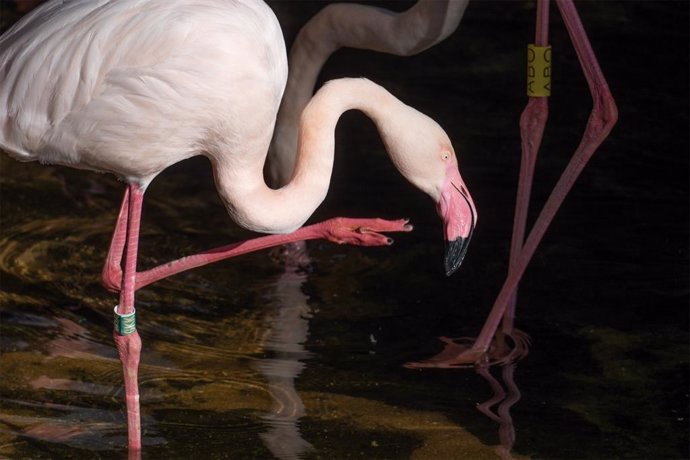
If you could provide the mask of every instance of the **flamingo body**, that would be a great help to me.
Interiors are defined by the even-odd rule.
[[[281,29],[271,10],[262,2],[243,0],[119,0],[51,1],[28,15],[0,38],[0,115],[0,146],[17,160],[59,164],[115,174],[145,187],[159,173],[170,165],[195,155],[231,156],[240,168],[262,167],[287,76],[287,65]]]

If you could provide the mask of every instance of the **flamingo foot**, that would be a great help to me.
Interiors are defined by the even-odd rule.
[[[476,339],[469,337],[452,338],[444,337],[438,337],[445,345],[442,351],[429,359],[416,362],[409,362],[403,365],[409,369],[439,368],[482,367],[497,365],[505,365],[522,359],[527,356],[531,342],[529,335],[517,329],[513,329],[512,333],[505,333],[497,334],[487,350],[476,349],[472,347]],[[512,347],[505,341],[506,336],[512,340]]]
[[[328,220],[322,223],[324,233],[323,238],[338,244],[348,244],[362,246],[384,246],[393,244],[393,239],[387,236],[382,234],[382,232],[411,232],[413,228],[408,219],[388,220],[376,218],[345,218],[341,217]]]
[[[128,335],[120,335],[116,332],[113,334],[123,369],[126,398],[126,405],[128,425],[128,447],[130,452],[141,451],[141,437],[140,414],[138,382],[137,378],[142,344],[139,334],[136,331]]]

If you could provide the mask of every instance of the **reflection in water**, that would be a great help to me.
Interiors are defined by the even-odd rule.
[[[94,340],[91,333],[84,327],[69,319],[57,317],[55,319],[59,326],[58,333],[50,340],[45,343],[44,351],[51,357],[62,357],[91,360],[94,359],[115,359],[116,357],[111,346],[106,345]]]
[[[298,459],[304,453],[314,448],[300,436],[298,423],[304,412],[304,405],[294,386],[294,382],[306,365],[301,361],[310,355],[305,349],[304,344],[308,335],[309,319],[311,315],[306,296],[302,291],[302,287],[308,276],[293,266],[288,265],[285,272],[276,280],[273,292],[269,295],[265,309],[265,323],[268,330],[264,338],[264,348],[272,356],[261,360],[258,366],[261,373],[268,381],[268,390],[272,400],[270,412],[263,417],[269,427],[267,431],[260,435],[267,448],[279,459]]]
[[[44,403],[34,403],[9,399],[0,399],[2,406],[8,409],[12,408],[12,413],[7,412],[0,415],[0,422],[10,428],[14,433],[26,438],[54,443],[61,443],[69,446],[96,451],[109,450],[116,443],[121,443],[127,439],[122,435],[121,424],[118,410],[105,410],[67,405]],[[23,416],[18,414],[27,410],[47,414],[44,416]]]
[[[500,374],[501,382],[491,373],[492,366],[477,366],[476,372],[488,382],[494,395],[486,401],[477,405],[477,409],[499,425],[499,445],[496,451],[499,456],[503,459],[512,459],[511,451],[515,442],[515,431],[511,415],[510,410],[515,403],[520,400],[521,394],[514,380],[514,374],[516,367],[515,361],[502,365]],[[498,403],[496,411],[490,409]]]
[[[50,319],[28,314],[16,314],[8,318],[12,323],[33,325],[40,324],[51,328],[48,339],[39,348],[43,354],[44,363],[36,368],[37,374],[27,380],[28,387],[38,394],[49,392],[67,392],[81,395],[85,398],[114,398],[118,389],[112,385],[95,383],[92,379],[109,382],[116,381],[119,376],[118,368],[112,365],[117,359],[112,349],[94,339],[87,329],[67,318],[55,317]],[[120,408],[95,408],[75,403],[63,404],[12,399],[1,399],[4,410],[0,415],[0,423],[9,428],[9,432],[21,439],[58,444],[90,451],[101,451],[118,449],[127,440],[122,431],[123,415]],[[76,361],[93,363],[88,382],[83,380],[67,364]],[[58,368],[67,368],[64,376],[56,377],[46,363],[52,360],[59,361]],[[150,431],[146,445],[157,445],[165,443],[164,439],[156,436]],[[23,358],[23,365],[30,369],[33,363]],[[151,423],[150,417],[144,417],[144,423]]]
[[[444,344],[444,348],[441,352],[429,359],[424,361],[408,363],[404,366],[411,369],[436,368],[451,368],[474,367],[475,371],[488,382],[493,393],[492,397],[482,403],[477,404],[477,409],[499,425],[499,445],[496,450],[497,454],[504,459],[513,459],[511,452],[515,442],[515,431],[510,411],[513,405],[522,397],[514,378],[516,362],[526,357],[529,351],[530,341],[529,335],[515,328],[511,328],[509,332],[498,330],[495,335],[487,352],[481,361],[472,365],[457,362],[456,358],[473,345],[475,339],[468,337],[454,338],[438,337]],[[500,382],[493,374],[491,369],[501,368]],[[496,411],[491,408],[498,405]],[[508,343],[509,338],[512,344]]]

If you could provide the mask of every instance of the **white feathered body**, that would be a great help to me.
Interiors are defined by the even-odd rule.
[[[0,38],[0,147],[17,160],[60,164],[116,174],[126,180],[146,185],[166,167],[195,155],[206,155],[212,160],[222,154],[241,170],[262,170],[287,76],[286,54],[281,30],[273,12],[262,2],[254,0],[52,0],[28,15]]]

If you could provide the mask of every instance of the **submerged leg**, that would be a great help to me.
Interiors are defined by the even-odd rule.
[[[116,320],[115,329],[113,334],[123,368],[128,426],[128,446],[131,451],[137,451],[141,449],[140,410],[139,403],[139,394],[137,377],[141,351],[141,340],[136,328],[134,297],[136,282],[136,270],[139,234],[141,210],[144,192],[136,185],[131,184],[129,188],[125,264],[121,285],[119,304],[116,308]],[[116,229],[115,237],[119,236]],[[121,215],[117,224],[122,220]],[[109,253],[108,263],[111,262]]]

